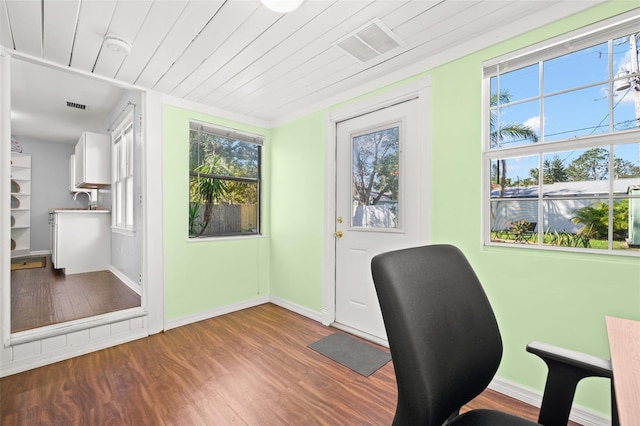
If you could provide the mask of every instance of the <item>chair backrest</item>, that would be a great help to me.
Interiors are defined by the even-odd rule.
[[[493,378],[502,357],[502,343],[496,320],[486,295],[475,273],[460,250],[451,245],[433,245],[383,253],[373,258],[371,267],[389,342],[398,388],[398,404],[393,424],[440,425],[463,405],[482,392]]]

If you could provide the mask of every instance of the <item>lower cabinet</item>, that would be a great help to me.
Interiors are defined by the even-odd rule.
[[[51,227],[51,240],[52,262],[55,269],[65,269],[65,274],[74,274],[104,270],[108,270],[110,265],[111,243],[110,227],[111,223],[111,216],[109,211],[97,210],[60,210],[52,212]]]

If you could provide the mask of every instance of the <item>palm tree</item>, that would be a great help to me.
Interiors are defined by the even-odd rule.
[[[590,205],[581,208],[574,211],[575,216],[571,219],[572,223],[586,225],[579,232],[584,233],[588,230],[592,238],[604,239],[608,239],[609,219],[609,206],[607,202],[601,201],[597,201]],[[628,234],[628,223],[629,207],[627,198],[613,202],[613,236],[614,240],[623,240]]]
[[[203,222],[199,224],[200,228],[197,234],[200,237],[207,227],[210,220],[214,202],[219,202],[223,200],[228,190],[224,182],[215,177],[225,173],[227,168],[223,160],[219,156],[209,155],[200,166],[195,168],[191,173],[190,196],[192,202],[204,204]],[[189,225],[193,228],[194,222]]]
[[[534,142],[538,142],[538,136],[532,128],[521,123],[511,123],[503,125],[497,129],[497,109],[491,109],[490,116],[490,137],[491,147],[495,147],[507,137],[514,139],[529,139]],[[508,104],[511,100],[511,96],[508,91],[505,90],[491,95],[490,102],[491,107]],[[503,170],[498,170],[496,175],[500,180],[500,197],[504,196],[504,192],[506,184],[507,169],[506,164],[506,160],[501,159],[498,168]]]

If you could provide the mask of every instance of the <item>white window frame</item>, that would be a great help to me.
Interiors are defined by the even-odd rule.
[[[263,167],[262,158],[262,149],[264,146],[264,135],[255,134],[202,121],[191,119],[189,123],[189,132],[193,131],[207,133],[242,142],[253,144],[259,146],[258,174],[258,178],[246,178],[230,175],[220,176],[219,178],[223,180],[242,180],[257,184],[257,220],[255,233],[234,233],[218,235],[210,235],[198,237],[188,235],[188,242],[198,242],[215,240],[234,239],[258,238],[262,237],[263,232],[262,225],[262,171]]]
[[[112,143],[112,231],[132,236],[135,232],[134,183],[134,147],[135,141],[134,118],[134,112],[132,109],[111,133]]]
[[[562,151],[600,147],[608,147],[611,153],[616,145],[628,143],[640,143],[640,128],[602,134],[535,143],[511,147],[491,147],[491,130],[489,125],[491,88],[490,83],[491,78],[499,74],[523,68],[550,59],[567,54],[636,32],[640,26],[640,15],[635,11],[589,26],[483,63],[483,100],[482,109],[483,113],[482,182],[482,201],[483,205],[482,224],[482,242],[484,246],[570,251],[577,251],[586,253],[631,256],[640,256],[640,252],[632,250],[613,250],[611,243],[611,235],[613,226],[611,209],[609,215],[609,249],[579,248],[541,245],[542,225],[537,231],[539,240],[537,244],[509,244],[491,241],[491,196],[490,167],[491,161],[531,155],[539,155],[538,170],[543,173],[543,155]],[[538,219],[542,222],[543,201],[554,198],[544,197],[542,191],[543,181],[539,179],[538,197],[532,199],[538,201]],[[609,179],[610,185],[608,201],[610,207],[616,199],[613,190],[613,179]],[[613,165],[614,156],[610,154],[610,171]],[[609,80],[611,90],[614,82]]]

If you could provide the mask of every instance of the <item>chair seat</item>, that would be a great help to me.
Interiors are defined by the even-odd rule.
[[[481,426],[530,426],[539,425],[538,423],[497,411],[482,409],[477,409],[465,413],[457,417],[449,423],[446,423],[446,426],[464,426],[468,425]]]

